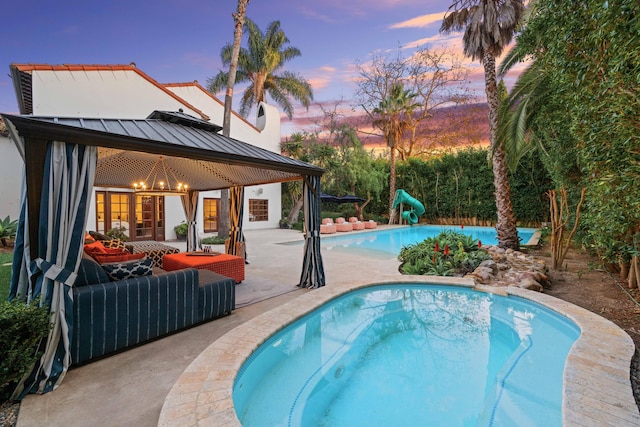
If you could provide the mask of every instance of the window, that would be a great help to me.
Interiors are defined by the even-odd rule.
[[[218,222],[217,213],[219,209],[219,198],[203,198],[203,222],[204,232],[218,232]]]
[[[268,221],[268,199],[249,199],[249,222]]]

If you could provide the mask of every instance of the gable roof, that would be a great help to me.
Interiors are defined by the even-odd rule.
[[[38,64],[18,64],[12,63],[10,67],[16,95],[18,99],[18,104],[21,114],[33,114],[32,71],[65,71],[72,72],[81,71],[85,72],[98,71],[130,71],[134,72],[147,81],[188,108],[198,113],[203,120],[210,120],[209,116],[177,95],[136,67],[134,63],[127,65],[118,64],[116,65],[88,65],[80,64],[74,65],[66,64],[60,65]]]
[[[194,190],[202,191],[228,188],[235,185],[246,186],[295,180],[307,175],[322,176],[324,169],[222,135],[210,124],[181,113],[162,112],[156,111],[144,120],[129,119],[77,118],[23,116],[2,114],[2,117],[14,127],[27,144],[54,140],[77,144],[99,146],[95,186],[131,188],[133,182],[139,181],[158,159],[161,154],[172,173]]]

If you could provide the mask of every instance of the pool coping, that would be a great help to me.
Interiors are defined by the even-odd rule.
[[[640,415],[633,396],[630,378],[630,364],[636,347],[629,336],[615,324],[585,309],[545,294],[514,287],[496,287],[476,285],[472,279],[428,276],[389,276],[372,283],[343,283],[312,290],[279,307],[264,313],[237,327],[215,341],[196,358],[182,374],[165,399],[158,422],[158,426],[241,426],[233,408],[232,389],[237,372],[254,350],[276,332],[323,304],[349,291],[379,284],[414,283],[461,286],[503,295],[512,295],[536,302],[569,318],[581,328],[581,335],[572,347],[567,358],[563,379],[563,426],[570,426],[640,426]]]

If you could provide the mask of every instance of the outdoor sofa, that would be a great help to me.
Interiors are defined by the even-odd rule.
[[[134,346],[194,325],[229,314],[235,307],[235,280],[207,270],[186,269],[169,272],[156,268],[152,268],[152,274],[112,281],[100,264],[86,254],[82,258],[77,280],[73,288],[73,313],[71,349],[72,363],[77,364]],[[151,268],[151,259],[139,261],[140,269]]]

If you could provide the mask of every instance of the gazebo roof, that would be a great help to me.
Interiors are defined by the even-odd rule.
[[[324,169],[219,134],[220,127],[180,112],[155,111],[146,119],[75,118],[2,115],[6,120],[28,144],[54,140],[77,144],[99,146],[95,186],[131,188],[132,183],[144,178],[145,171],[149,171],[161,155],[171,174],[189,184],[190,189],[201,191],[228,188],[235,185],[246,186],[295,180],[307,175],[322,176]]]

